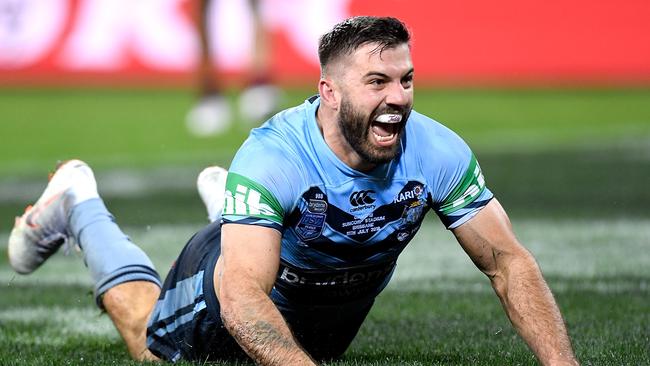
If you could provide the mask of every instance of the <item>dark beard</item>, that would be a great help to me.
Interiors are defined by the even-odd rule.
[[[366,117],[356,110],[346,97],[341,102],[340,110],[338,120],[339,127],[344,137],[348,143],[363,160],[368,163],[377,165],[387,163],[397,157],[401,150],[401,140],[405,124],[410,112],[386,110],[375,110],[370,116]],[[397,143],[391,147],[385,148],[375,146],[370,141],[370,128],[371,120],[382,113],[401,113],[403,117],[397,139]]]

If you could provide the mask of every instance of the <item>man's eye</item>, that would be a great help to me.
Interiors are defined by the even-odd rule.
[[[374,79],[370,81],[370,84],[375,85],[380,85],[384,84],[384,80],[380,79]]]

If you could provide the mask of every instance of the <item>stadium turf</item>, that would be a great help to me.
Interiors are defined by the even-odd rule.
[[[487,182],[509,212],[520,240],[535,254],[563,312],[579,358],[586,365],[650,365],[650,190],[650,90],[421,90],[416,92],[416,108],[455,129],[471,144],[483,167]],[[205,222],[205,214],[194,188],[194,178],[202,166],[215,163],[227,165],[250,125],[239,123],[225,136],[201,140],[187,135],[181,119],[193,100],[187,91],[21,90],[0,90],[0,250],[4,251],[14,216],[44,188],[46,173],[58,159],[83,158],[95,168],[101,192],[127,233],[152,256],[158,269],[164,273],[188,237]],[[488,284],[432,214],[400,262],[394,281],[381,296],[346,356],[331,365],[452,365],[536,364],[532,356],[510,326]],[[32,276],[17,276],[9,268],[5,256],[0,256],[0,365],[104,365],[129,364],[128,356],[108,318],[92,306],[89,280],[77,252],[69,256],[57,255]],[[302,101],[309,91],[288,91],[287,106]]]

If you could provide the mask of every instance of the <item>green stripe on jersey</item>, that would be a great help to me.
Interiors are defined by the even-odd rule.
[[[283,211],[281,206],[277,199],[263,186],[246,177],[235,173],[229,172],[227,177],[223,215],[231,215],[267,219],[282,225],[283,221]]]
[[[485,182],[479,165],[474,155],[472,155],[469,165],[463,177],[452,193],[441,203],[439,210],[443,214],[448,215],[464,207],[475,200],[485,189]]]

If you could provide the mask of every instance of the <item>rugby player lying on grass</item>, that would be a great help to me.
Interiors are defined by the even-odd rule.
[[[412,110],[414,69],[411,61],[409,32],[401,22],[393,18],[355,17],[340,23],[320,39],[321,77],[318,86],[319,95],[280,113],[255,130],[238,151],[228,172],[212,167],[199,176],[199,190],[213,222],[190,239],[162,285],[150,259],[121,232],[99,197],[92,171],[83,161],[71,160],[58,168],[41,198],[18,219],[9,241],[10,264],[20,273],[32,272],[67,239],[73,238],[83,250],[84,259],[94,279],[97,304],[109,314],[134,359],[193,360],[202,361],[250,357],[261,365],[307,365],[341,356],[349,346],[373,304],[394,273],[397,257],[417,232],[427,211],[433,209],[480,270],[488,276],[511,322],[543,365],[577,365],[561,315],[533,257],[515,238],[506,213],[485,184],[481,169],[469,148],[456,134],[437,122]]]

